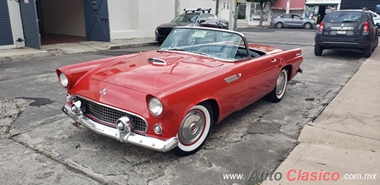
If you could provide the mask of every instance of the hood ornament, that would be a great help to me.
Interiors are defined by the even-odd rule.
[[[103,90],[99,91],[99,94],[104,95],[102,96],[106,95],[106,93],[107,89],[105,87]]]

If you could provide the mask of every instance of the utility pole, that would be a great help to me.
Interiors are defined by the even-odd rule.
[[[218,17],[219,9],[219,0],[216,0],[216,4],[215,15],[217,15]]]
[[[175,0],[175,17],[181,14],[179,13],[181,12],[180,9],[180,0]]]
[[[286,14],[289,14],[290,10],[289,12],[290,8],[290,0],[287,0],[286,7]]]

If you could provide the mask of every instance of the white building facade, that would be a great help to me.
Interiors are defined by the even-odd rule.
[[[341,0],[306,0],[305,17],[307,17],[314,20],[318,23],[324,18],[325,14],[335,10],[340,10],[341,2]]]
[[[41,48],[41,39],[44,39],[45,34],[67,35],[70,36],[82,37],[88,40],[109,42],[114,39],[121,39],[143,37],[154,37],[154,30],[159,24],[170,22],[178,13],[182,13],[184,8],[193,8],[204,7],[216,9],[216,0],[112,0],[17,0],[4,0],[0,7],[0,16],[5,18],[1,20],[1,25],[5,25],[0,28],[0,48],[9,48],[22,47],[26,46],[36,48]]]

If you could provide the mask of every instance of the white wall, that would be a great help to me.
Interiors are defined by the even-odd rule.
[[[216,10],[215,12],[216,5],[216,1],[210,0],[179,0],[180,6],[180,13],[183,13],[183,9],[188,8],[211,8],[213,13],[215,14]]]
[[[111,39],[133,38],[142,37],[153,37],[155,36],[154,32],[157,26],[161,25],[161,24],[170,22],[175,16],[176,9],[175,4],[176,1],[179,3],[180,13],[182,13],[184,8],[212,8],[212,12],[215,13],[216,1],[211,0],[127,0],[113,0],[108,2],[109,11],[110,31]]]
[[[12,29],[13,40],[17,40],[19,38],[24,39],[23,30],[21,19],[20,9],[19,4],[17,1],[8,1],[9,14],[10,18],[11,29]],[[25,42],[24,41],[22,42],[14,42],[14,45],[10,46],[3,46],[0,48],[6,48],[23,47],[25,46]]]
[[[69,35],[82,36],[86,36],[85,30],[83,0],[41,0],[42,12],[43,16],[44,26],[45,32],[49,33],[53,33]]]
[[[110,31],[110,35],[111,39],[133,38],[140,37],[153,37],[155,36],[154,32],[157,26],[161,25],[159,24],[170,22],[174,17],[175,11],[174,4],[174,0],[113,0],[108,2],[109,13]]]

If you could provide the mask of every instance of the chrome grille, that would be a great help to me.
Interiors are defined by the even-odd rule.
[[[87,115],[90,119],[94,118],[98,119],[93,121],[98,121],[98,120],[109,125],[115,126],[116,122],[119,118],[123,116],[127,116],[130,118],[131,124],[133,127],[133,129],[142,132],[146,132],[147,130],[147,124],[145,120],[135,115],[107,106],[88,100],[83,98],[77,97],[80,101],[81,100],[82,104],[81,108],[85,115]]]
[[[166,36],[169,35],[170,31],[171,33],[172,28],[159,28],[158,31],[159,34],[162,35]]]

